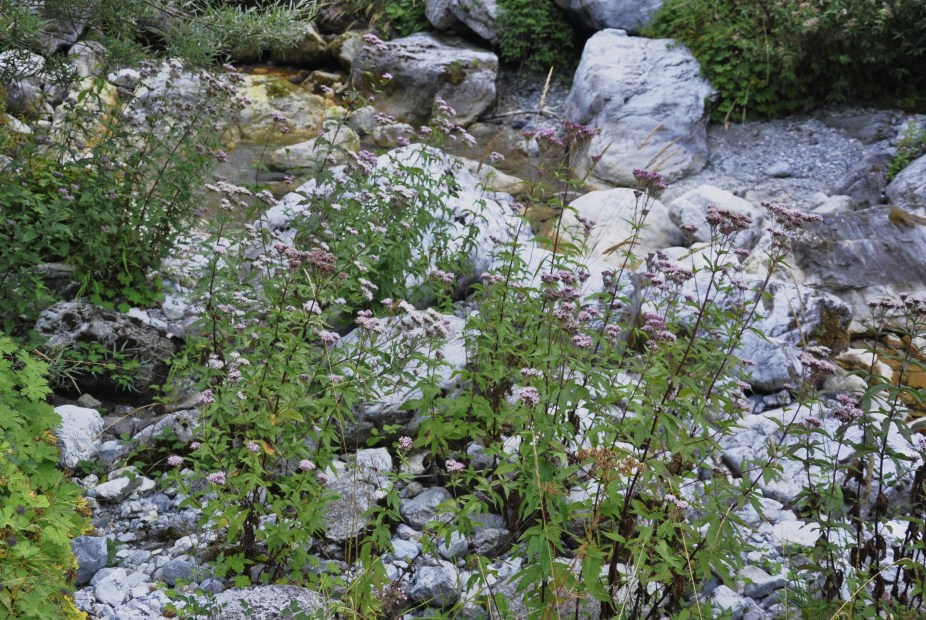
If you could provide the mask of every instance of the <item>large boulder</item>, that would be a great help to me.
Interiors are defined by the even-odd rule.
[[[806,284],[830,290],[852,306],[857,320],[869,316],[868,302],[881,295],[896,296],[900,291],[926,292],[926,219],[922,216],[894,206],[880,206],[859,211],[826,215],[822,221],[809,224],[794,246],[795,266],[801,270]]]
[[[427,0],[425,7],[425,15],[429,22],[440,31],[458,27],[462,25],[484,40],[493,43],[497,43],[497,36],[495,24],[499,11],[497,0]]]
[[[693,242],[709,243],[711,239],[710,226],[707,221],[708,207],[713,206],[749,217],[752,221],[751,226],[737,234],[735,242],[737,247],[751,248],[758,240],[762,233],[766,212],[748,201],[738,197],[731,193],[716,187],[705,184],[687,192],[672,201],[669,206],[669,218],[678,226],[693,226],[697,229],[690,234]]]
[[[586,28],[593,30],[599,30],[613,28],[636,32],[648,25],[663,4],[663,0],[555,0],[556,4],[567,11],[577,22]]]
[[[109,360],[119,365],[131,362],[135,367],[128,378],[118,376],[99,364],[78,366],[69,376],[81,391],[100,393],[138,392],[148,394],[153,386],[162,384],[167,378],[168,364],[176,351],[175,343],[159,330],[124,314],[88,303],[77,301],[73,302],[59,302],[43,311],[38,318],[35,327],[36,333],[47,339],[44,348],[50,351],[66,351],[80,359],[89,352],[96,356],[107,354],[111,356]]]
[[[658,169],[668,181],[702,170],[708,158],[706,127],[709,119],[709,103],[714,94],[710,84],[701,76],[699,64],[685,47],[671,40],[630,37],[625,31],[609,29],[597,33],[588,40],[567,101],[565,115],[568,120],[601,129],[601,133],[592,139],[584,164],[588,168],[592,157],[604,153],[594,170],[594,176],[608,182],[632,185],[634,169]]]
[[[643,220],[643,225],[637,243],[632,249],[635,256],[641,260],[651,252],[683,244],[684,235],[671,220],[668,208],[659,201],[653,201],[648,214],[642,220],[643,199],[638,199],[634,190],[623,188],[590,192],[573,201],[561,219],[560,232],[573,242],[581,242],[584,235],[584,227],[577,217],[596,222],[586,242],[589,260],[620,267],[624,262],[624,250],[629,250],[634,231],[631,222]]]
[[[915,210],[921,215],[926,215],[926,154],[915,160],[897,174],[885,190],[885,194],[893,205],[906,210]]]
[[[239,94],[243,95],[249,102],[245,108],[241,110],[237,128],[242,139],[252,141],[259,141],[274,137],[285,124],[288,128],[287,139],[302,138],[307,139],[316,138],[324,120],[325,102],[324,98],[314,94],[307,89],[294,84],[279,76],[254,74],[245,76],[239,87]],[[284,118],[283,122],[278,120],[280,116]]]
[[[344,164],[352,160],[351,154],[360,151],[360,138],[351,128],[345,125],[339,125],[326,130],[322,136],[303,142],[279,148],[271,152],[267,158],[268,165],[272,170],[289,171],[300,173],[317,172],[332,164]]]
[[[455,38],[446,38],[426,33],[418,33],[408,37],[365,47],[354,61],[351,70],[351,83],[360,90],[370,90],[384,81],[376,100],[377,108],[403,121],[415,124],[425,121],[438,111],[440,98],[456,111],[450,120],[461,125],[470,124],[492,105],[496,96],[495,80],[498,68],[498,59],[494,53],[478,48]],[[382,80],[385,74],[391,74],[391,79]]]

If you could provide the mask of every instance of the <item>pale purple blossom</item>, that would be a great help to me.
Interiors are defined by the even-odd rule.
[[[323,344],[327,346],[334,345],[341,337],[336,333],[324,330],[324,331],[319,332],[319,337]]]
[[[519,392],[519,398],[522,403],[527,406],[530,407],[536,406],[540,400],[540,394],[536,387],[528,386],[526,387],[522,387]]]
[[[589,348],[595,343],[592,337],[585,334],[576,334],[573,338],[573,343],[577,346],[581,348]]]
[[[863,411],[859,407],[858,400],[853,396],[846,394],[840,394],[836,397],[837,403],[833,408],[832,412],[837,419],[844,423],[851,423],[863,415]]]
[[[167,463],[172,467],[178,467],[183,464],[184,459],[180,456],[176,455],[169,455],[167,458]]]
[[[212,483],[218,485],[225,485],[227,477],[225,471],[218,471],[208,475],[207,480]]]
[[[258,443],[251,441],[246,444],[246,449],[250,452],[255,454],[260,452],[260,447]]]
[[[406,436],[402,436],[398,438],[398,442],[400,449],[407,452],[407,451],[411,450],[413,445],[413,441],[410,437]]]
[[[308,459],[303,459],[299,461],[298,468],[300,471],[307,472],[312,471],[316,469],[316,464],[312,461]]]
[[[462,471],[465,469],[465,465],[462,463],[453,459],[449,459],[445,461],[445,468],[448,473],[454,473]]]
[[[377,52],[384,52],[388,50],[388,45],[373,33],[365,33],[362,38],[368,47],[365,49],[370,49]]]
[[[213,391],[210,389],[205,389],[200,395],[199,401],[201,405],[205,406],[211,404],[215,402]]]

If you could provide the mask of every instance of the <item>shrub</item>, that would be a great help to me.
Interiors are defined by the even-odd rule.
[[[323,484],[335,455],[355,446],[344,432],[355,406],[373,397],[377,377],[400,370],[410,359],[420,359],[420,344],[436,338],[430,331],[416,336],[388,331],[375,313],[400,313],[400,301],[415,297],[410,282],[427,282],[429,275],[455,272],[462,279],[461,258],[471,244],[446,233],[451,213],[446,206],[454,194],[454,179],[434,164],[435,150],[409,147],[402,155],[380,163],[370,152],[360,152],[352,165],[323,173],[297,203],[287,203],[293,212],[291,246],[267,226],[247,227],[243,237],[220,226],[212,243],[215,257],[203,285],[207,319],[202,337],[193,341],[188,356],[211,369],[203,384],[205,409],[202,439],[187,461],[210,484],[191,494],[189,503],[202,511],[202,525],[222,532],[217,561],[218,574],[246,584],[251,578],[269,583],[285,577],[298,581],[303,572],[315,568],[307,540],[323,532],[326,505],[333,498]],[[233,205],[259,200],[274,203],[265,191],[256,197],[247,189],[218,183],[215,187]],[[350,345],[339,345],[338,327],[355,321],[366,328],[363,336]],[[403,307],[423,321],[434,320],[429,313],[419,315],[405,301]],[[443,328],[439,321],[431,326],[435,334]],[[249,570],[260,566],[259,578]],[[377,364],[364,360],[372,353]]]
[[[6,220],[0,259],[0,313],[7,329],[13,329],[24,313],[29,320],[50,299],[37,267],[42,263],[61,262],[73,267],[80,291],[97,303],[114,302],[146,306],[160,295],[157,283],[149,279],[173,247],[178,235],[186,229],[199,205],[197,192],[219,149],[217,122],[227,114],[227,85],[202,77],[205,97],[208,90],[209,103],[173,88],[173,80],[180,77],[176,66],[161,71],[168,83],[162,94],[140,101],[131,99],[110,110],[103,106],[103,83],[95,81],[82,91],[61,125],[54,125],[49,147],[48,136],[38,136],[26,144],[19,144],[18,156],[0,171],[0,208]],[[100,107],[108,111],[100,123]],[[146,75],[157,73],[152,66]],[[84,105],[94,100],[100,105]]]
[[[916,123],[910,123],[907,124],[899,141],[896,146],[897,152],[888,167],[886,177],[887,182],[891,181],[905,168],[916,159],[926,153],[926,128],[921,127]]]
[[[663,5],[646,35],[673,38],[689,47],[720,96],[714,115],[717,120],[773,117],[820,102],[844,101],[854,96],[876,102],[922,106],[926,78],[920,70],[926,54],[926,6],[916,0],[897,0],[875,3],[864,0],[818,0],[802,3],[723,0],[671,0]],[[858,40],[865,40],[867,45],[857,45]]]
[[[733,433],[748,410],[734,351],[762,304],[767,278],[746,286],[730,268],[737,231],[749,224],[737,215],[714,209],[708,217],[713,243],[701,268],[691,269],[652,255],[642,282],[630,274],[636,240],[654,199],[665,186],[657,174],[639,171],[634,237],[619,249],[623,267],[603,272],[600,292],[588,298],[580,289],[593,277],[577,257],[582,239],[557,230],[555,249],[536,263],[526,261],[529,225],[520,221],[509,239],[495,239],[492,266],[474,289],[462,339],[468,363],[451,370],[439,353],[450,337],[448,318],[411,306],[416,284],[433,266],[411,262],[410,273],[398,277],[451,195],[452,179],[427,173],[429,152],[420,148],[418,159],[381,172],[362,154],[357,168],[332,172],[337,184],[311,186],[290,227],[291,244],[267,236],[267,228],[251,228],[246,238],[216,245],[213,268],[206,277],[208,318],[203,335],[187,354],[210,368],[203,387],[204,423],[196,449],[172,462],[191,469],[176,480],[191,490],[189,504],[202,511],[201,525],[216,531],[217,572],[239,583],[287,579],[337,591],[349,614],[400,613],[406,604],[384,594],[400,588],[399,578],[389,578],[384,565],[406,475],[384,473],[383,502],[368,509],[369,528],[343,544],[344,559],[363,567],[340,579],[317,572],[328,506],[345,487],[327,488],[337,456],[358,447],[351,434],[365,405],[393,393],[410,394],[400,408],[416,415],[416,434],[395,441],[395,429],[381,428],[370,439],[402,459],[414,447],[428,451],[431,474],[453,492],[441,519],[425,528],[424,555],[455,532],[466,536],[480,512],[500,513],[527,561],[517,576],[532,618],[597,602],[603,617],[641,617],[656,610],[692,616],[703,610],[696,593],[711,579],[734,581],[743,544],[737,510],[758,500],[757,481],[773,474],[773,461],[756,465],[761,474],[747,480],[707,474],[721,439]],[[546,131],[535,136],[546,160],[556,162],[541,172],[530,196],[563,209],[579,183],[570,168],[594,132],[569,124],[561,135]],[[781,265],[796,225],[813,217],[771,206],[780,227],[768,258],[769,275]],[[475,557],[470,564],[484,569],[470,584],[490,594],[489,558]],[[402,225],[390,232],[380,229],[399,204]],[[446,256],[448,238],[433,234],[433,255]],[[342,340],[336,330],[346,320],[357,324],[356,332]],[[473,444],[485,458],[479,468],[469,462]],[[504,597],[492,597],[489,604],[506,616]],[[244,189],[224,187],[229,197],[249,198]],[[402,261],[382,263],[395,246]],[[682,293],[685,283],[694,280],[696,295]]]
[[[166,0],[46,0],[38,7],[15,0],[0,0],[0,49],[23,47],[42,49],[40,41],[45,19],[57,19],[66,23],[85,24],[92,37],[98,38],[122,60],[137,59],[151,52],[165,52],[169,56],[182,58],[189,63],[206,64],[229,56],[253,59],[272,47],[288,47],[302,34],[301,25],[314,19],[316,2],[308,0],[244,2],[237,0],[224,0],[176,3]]]
[[[32,358],[5,336],[0,335],[0,482],[0,616],[48,619],[80,617],[69,598],[71,575],[76,566],[71,550],[71,539],[82,533],[88,512],[80,497],[79,488],[66,480],[57,468],[58,453],[52,431],[61,420],[44,399],[49,391],[44,379],[46,365]]]
[[[503,61],[520,64],[530,70],[544,72],[553,67],[565,67],[574,62],[577,48],[575,31],[563,12],[550,0],[499,0],[499,14],[495,27],[498,39],[499,55]]]
[[[425,0],[348,0],[338,3],[344,6],[337,12],[352,14],[362,18],[372,27],[377,28],[394,37],[403,37],[417,32],[430,30],[431,26],[425,15]]]

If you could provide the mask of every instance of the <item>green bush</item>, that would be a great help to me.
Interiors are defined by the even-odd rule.
[[[815,0],[802,3],[758,0],[668,0],[645,35],[672,38],[688,46],[702,65],[704,73],[721,95],[715,113],[716,120],[773,117],[821,102],[836,102],[854,98],[910,106],[923,106],[926,101],[926,74],[921,70],[926,58],[926,5],[919,0],[890,0],[882,3],[865,0]]]
[[[431,26],[425,15],[425,0],[347,0],[335,4],[335,12],[354,16],[368,23],[370,27],[375,28],[392,37],[403,37],[417,32],[430,30]]]
[[[61,419],[44,400],[49,391],[44,378],[46,365],[32,358],[5,336],[0,335],[0,616],[10,618],[56,619],[81,617],[70,600],[70,572],[77,567],[71,551],[71,539],[81,534],[86,522],[87,511],[76,486],[66,480],[57,468],[58,452],[52,430]]]
[[[576,53],[576,33],[562,11],[550,0],[499,0],[499,15],[495,25],[497,35],[500,59],[507,62],[519,63],[529,70],[546,71],[552,67],[563,67],[574,61]]]
[[[30,320],[50,298],[36,268],[40,263],[61,262],[71,266],[81,291],[96,302],[125,302],[136,305],[149,304],[159,296],[157,283],[148,279],[171,250],[178,235],[185,230],[200,204],[196,196],[219,143],[215,123],[226,113],[221,88],[209,88],[209,105],[186,101],[170,85],[161,96],[144,102],[144,112],[139,102],[104,102],[102,83],[94,83],[80,94],[81,103],[96,101],[99,105],[75,105],[57,133],[52,131],[53,146],[46,146],[49,136],[38,136],[26,143],[17,143],[17,156],[0,171],[0,209],[7,223],[0,234],[0,313],[5,330],[13,330],[22,316]]]
[[[905,168],[916,159],[926,153],[926,129],[915,123],[908,123],[904,130],[900,139],[897,144],[897,150],[896,154],[888,166],[886,178],[887,182],[891,181]]]
[[[85,23],[90,37],[99,39],[123,60],[142,57],[151,52],[164,52],[171,57],[180,57],[189,62],[207,64],[217,59],[233,58],[254,59],[269,48],[290,46],[302,33],[302,26],[314,17],[316,3],[312,0],[271,0],[252,2],[241,0],[211,0],[174,2],[170,0],[44,0],[39,8],[19,0],[0,0],[0,51],[9,47],[25,47],[40,50],[44,47],[40,41],[45,19],[55,19],[67,23]]]

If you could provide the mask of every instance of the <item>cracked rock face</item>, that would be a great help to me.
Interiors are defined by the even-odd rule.
[[[602,132],[591,140],[585,164],[590,167],[590,157],[607,149],[592,173],[602,181],[630,186],[634,183],[633,169],[657,169],[669,181],[698,172],[708,161],[707,126],[709,115],[707,104],[714,94],[711,85],[700,76],[700,65],[687,49],[671,40],[631,37],[621,30],[609,29],[597,33],[587,41],[566,105],[566,119],[583,125],[602,128]]]
[[[168,362],[176,352],[176,346],[167,335],[154,328],[126,315],[84,302],[59,302],[42,312],[34,326],[39,335],[47,338],[45,347],[51,351],[66,350],[80,354],[82,347],[94,346],[99,354],[103,351],[113,352],[113,362],[130,361],[139,363],[127,387],[108,372],[85,372],[78,369],[71,375],[78,388],[83,392],[101,394],[131,391],[145,394],[150,392],[151,386],[163,383],[167,376]]]
[[[462,126],[471,123],[492,105],[496,96],[497,56],[493,53],[468,44],[459,39],[442,37],[424,33],[418,33],[407,37],[390,41],[380,49],[370,46],[365,47],[355,60],[351,72],[351,82],[356,87],[364,89],[378,82],[379,77],[387,73],[393,77],[382,86],[382,93],[378,94],[376,104],[378,109],[395,117],[400,121],[415,124],[424,122],[438,110],[437,98],[442,99],[457,112],[449,120]]]

